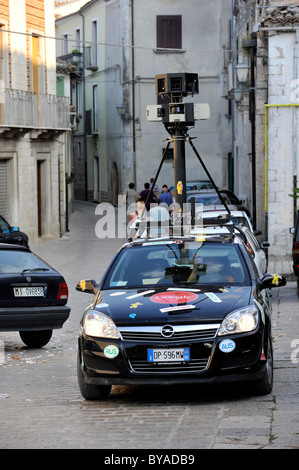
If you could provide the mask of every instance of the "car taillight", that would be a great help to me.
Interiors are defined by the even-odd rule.
[[[247,246],[248,250],[249,250],[250,254],[254,255],[254,252],[249,242],[248,241],[246,242]]]
[[[297,241],[293,243],[293,251],[298,252],[299,252],[299,241],[298,243]]]
[[[59,285],[57,297],[57,300],[63,300],[68,299],[68,288],[66,283],[60,283]]]

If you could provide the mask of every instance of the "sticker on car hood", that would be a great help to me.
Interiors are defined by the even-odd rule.
[[[156,294],[150,297],[150,300],[157,303],[172,304],[180,304],[194,301],[198,298],[197,294],[193,293],[194,292],[182,291],[166,291],[168,292],[164,292]]]

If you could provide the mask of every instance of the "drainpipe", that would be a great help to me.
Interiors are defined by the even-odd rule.
[[[132,136],[133,158],[133,178],[135,186],[135,190],[137,185],[136,176],[136,139],[135,116],[135,64],[134,41],[134,0],[131,0],[131,36],[132,66],[132,70],[131,68],[132,74]]]
[[[293,109],[293,187],[297,189],[297,110],[295,106]],[[296,36],[294,48],[294,77],[295,83],[297,86],[298,70],[298,52],[299,32],[297,28],[296,32]],[[294,227],[295,225],[297,209],[297,199],[295,196],[293,199],[294,223]]]
[[[88,186],[87,173],[88,169],[87,160],[87,136],[86,115],[86,92],[85,71],[85,18],[83,14],[79,12],[79,16],[81,16],[82,20],[83,45],[83,68],[82,72],[83,92],[83,106],[84,128],[84,141],[85,173],[85,178],[86,192],[85,196],[87,202],[88,200]]]

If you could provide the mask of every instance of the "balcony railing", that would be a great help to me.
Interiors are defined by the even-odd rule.
[[[69,98],[52,95],[37,95],[34,93],[21,90],[12,90],[6,89],[1,92],[0,109],[0,127],[22,127],[32,129],[36,128],[38,129],[71,130],[70,119],[70,109]]]

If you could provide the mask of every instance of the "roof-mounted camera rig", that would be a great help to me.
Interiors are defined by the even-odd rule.
[[[191,139],[188,134],[188,128],[194,127],[196,120],[205,120],[210,119],[210,111],[209,104],[203,103],[198,104],[190,103],[183,103],[183,97],[193,96],[199,92],[198,74],[193,73],[172,73],[156,75],[156,94],[165,99],[166,103],[155,105],[148,105],[146,108],[147,121],[155,122],[159,121],[163,123],[170,136],[151,189],[152,190],[155,185],[169,147],[172,141],[174,145],[174,166],[175,188],[175,199],[181,211],[186,200],[186,178],[185,155],[185,141],[187,140],[190,144],[224,206],[230,215],[230,211],[222,197],[203,161],[194,146]],[[151,195],[151,192],[148,194],[148,201]]]

